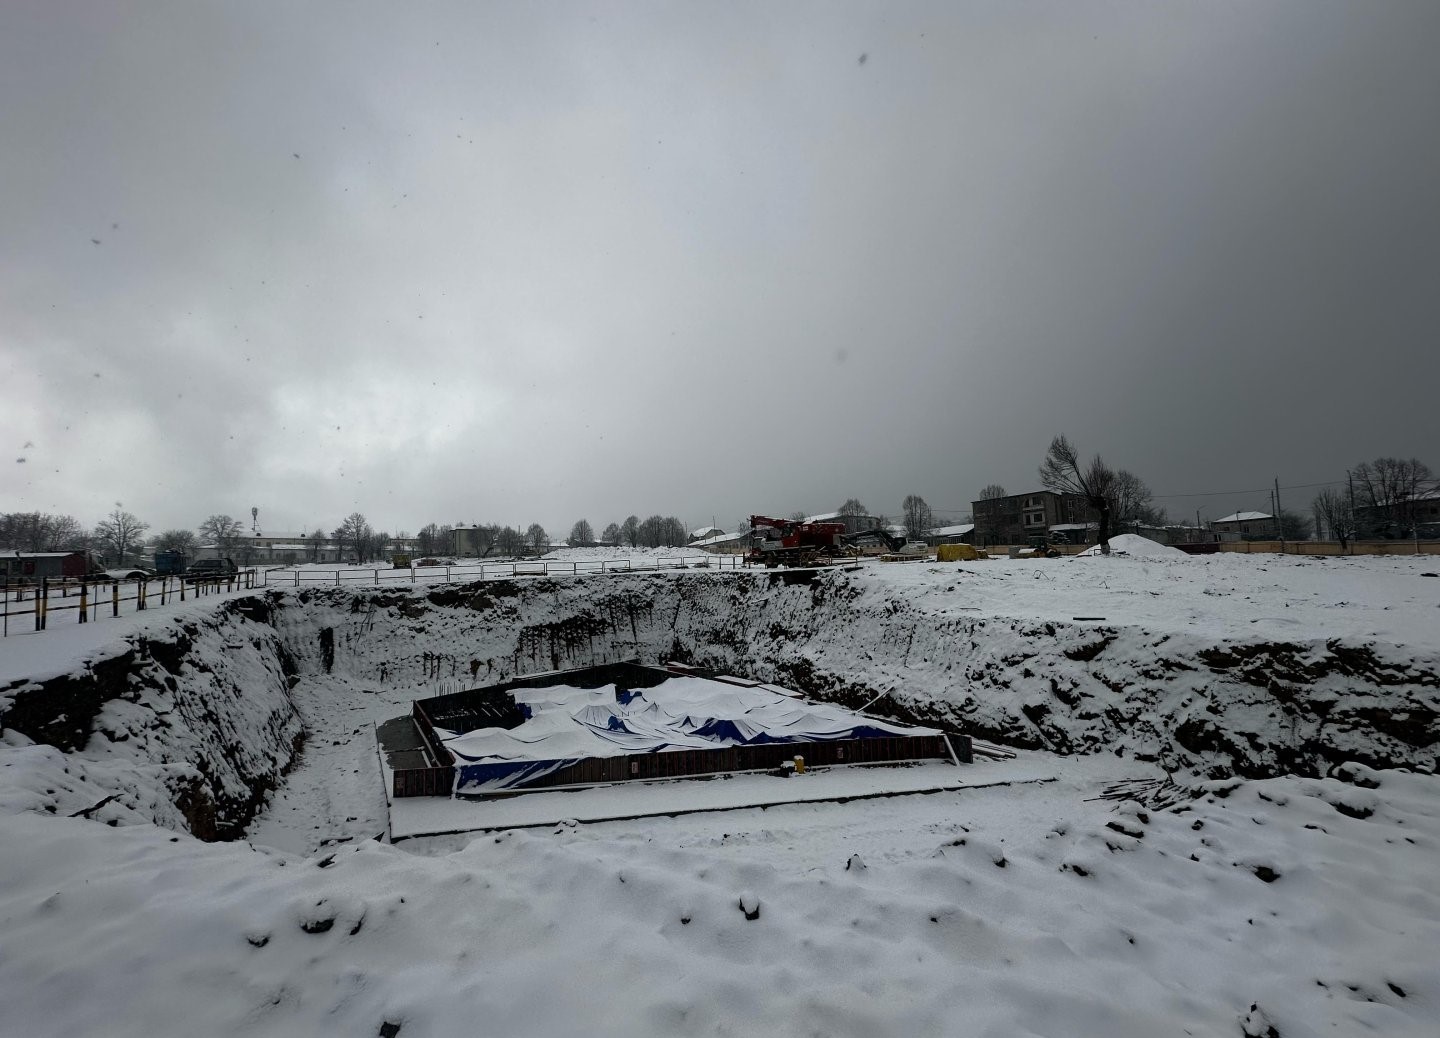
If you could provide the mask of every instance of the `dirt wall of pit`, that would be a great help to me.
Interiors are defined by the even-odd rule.
[[[727,574],[680,573],[502,581],[417,589],[323,589],[280,593],[276,617],[286,648],[303,673],[337,670],[356,680],[413,687],[417,698],[530,673],[635,658],[648,662],[675,659],[787,685],[816,696],[905,720],[935,724],[1018,746],[1070,753],[1112,752],[1215,775],[1317,774],[1346,759],[1376,766],[1435,766],[1440,729],[1440,659],[1381,644],[1335,641],[1218,643],[1198,635],[1157,634],[1138,628],[943,614],[849,572],[781,572]]]
[[[154,626],[68,675],[0,688],[0,728],[54,748],[85,768],[89,785],[113,791],[111,807],[213,840],[239,837],[300,752],[304,732],[292,696],[304,696],[306,681],[339,672],[357,685],[411,692],[418,698],[541,671],[629,659],[682,661],[781,684],[885,716],[946,727],[1012,745],[1071,753],[1111,752],[1220,776],[1314,775],[1345,759],[1376,766],[1435,766],[1440,727],[1440,658],[1373,642],[1224,642],[1128,627],[1049,623],[938,611],[862,575],[831,573],[670,573],[504,581],[427,588],[276,591],[220,602],[213,611]]]
[[[96,781],[113,791],[114,807],[208,840],[238,839],[300,750],[303,729],[289,694],[290,663],[273,622],[271,601],[260,596],[229,600],[207,614],[194,615],[124,638],[117,650],[68,674],[39,681],[19,681],[0,691],[0,729],[64,751]]]

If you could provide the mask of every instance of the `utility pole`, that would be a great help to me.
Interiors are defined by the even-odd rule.
[[[1275,517],[1279,530],[1282,553],[1286,552],[1285,536],[1281,511],[1278,477],[1274,479],[1274,487],[1273,496],[1275,512]]]
[[[1349,493],[1349,512],[1348,517],[1350,528],[1350,554],[1353,554],[1354,541],[1358,533],[1358,525],[1356,521],[1352,472],[1347,469],[1347,481]]]

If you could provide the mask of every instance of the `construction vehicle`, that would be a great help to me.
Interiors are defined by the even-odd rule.
[[[751,547],[746,556],[747,564],[758,563],[770,568],[778,566],[802,566],[831,561],[854,553],[845,543],[846,526],[838,522],[807,522],[803,520],[781,519],[753,514],[749,519],[751,530]]]
[[[749,518],[751,530],[751,547],[746,556],[747,564],[762,564],[769,568],[780,566],[808,566],[859,556],[863,545],[883,546],[888,552],[897,552],[906,547],[906,539],[879,528],[847,534],[845,524],[840,522],[817,522],[753,515]]]

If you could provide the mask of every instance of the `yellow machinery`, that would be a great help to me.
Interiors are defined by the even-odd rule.
[[[977,549],[972,545],[963,543],[943,544],[937,547],[937,562],[973,561],[988,557],[984,552]]]

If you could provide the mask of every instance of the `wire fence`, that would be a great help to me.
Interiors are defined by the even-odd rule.
[[[23,581],[0,580],[0,636],[8,637],[12,633],[48,630],[53,615],[56,620],[83,624],[121,616],[123,607],[132,612],[213,595],[253,589],[264,585],[262,570],[248,569],[231,574],[210,576],[172,576],[127,580],[70,578],[43,578]]]

